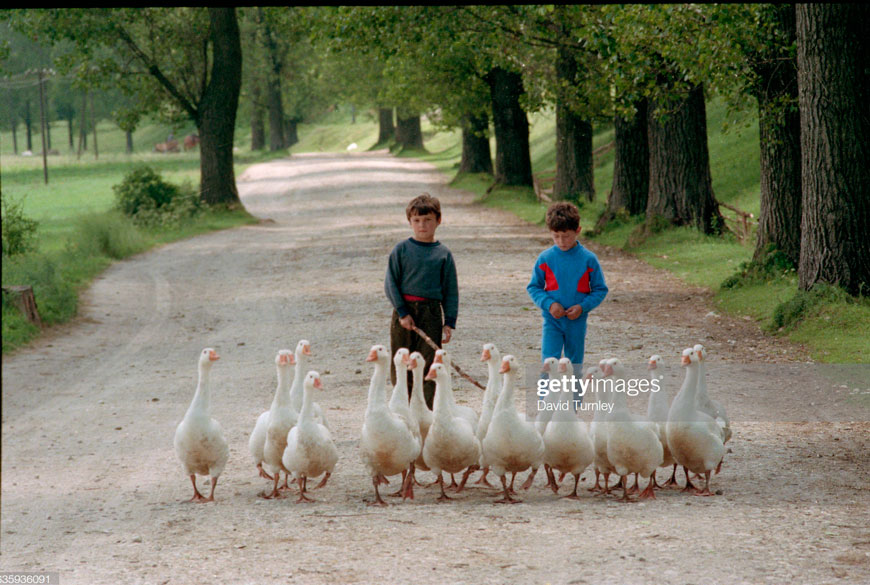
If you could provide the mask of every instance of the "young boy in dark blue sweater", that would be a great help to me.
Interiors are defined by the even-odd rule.
[[[555,202],[547,210],[546,221],[555,245],[541,253],[536,260],[531,279],[526,290],[534,302],[541,310],[543,319],[542,334],[542,361],[549,357],[562,358],[562,353],[571,360],[576,375],[581,377],[585,348],[585,342],[588,314],[603,301],[608,291],[600,264],[596,256],[576,241],[582,229],[579,224],[579,210],[570,202]]]
[[[447,247],[435,240],[435,232],[441,221],[440,200],[425,193],[411,200],[406,209],[406,215],[414,235],[396,244],[389,257],[385,280],[385,294],[394,308],[392,316],[390,332],[392,356],[401,347],[408,348],[411,352],[418,351],[425,357],[427,372],[433,361],[435,352],[412,328],[416,326],[422,330],[438,345],[449,342],[456,324],[458,309],[458,288],[455,264],[451,253]],[[433,407],[435,388],[434,381],[425,381],[424,386],[424,396],[429,409]],[[391,362],[391,380],[394,385],[396,381],[395,365]],[[412,386],[412,375],[409,371],[409,390]]]

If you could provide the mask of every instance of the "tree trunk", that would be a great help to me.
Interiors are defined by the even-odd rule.
[[[381,107],[378,111],[379,117],[379,134],[378,136],[377,145],[386,145],[394,139],[395,132],[395,128],[393,120],[393,109]]]
[[[16,155],[18,154],[17,131],[17,120],[13,120],[11,128],[12,134],[14,154]]]
[[[801,235],[801,212],[802,204],[801,181],[800,116],[797,106],[798,96],[796,60],[788,55],[788,48],[796,42],[795,7],[791,4],[773,5],[778,30],[782,35],[782,49],[776,59],[762,59],[754,69],[760,80],[754,93],[758,101],[760,145],[760,209],[756,246],[752,260],[761,261],[772,247],[784,254],[796,268],[799,264]]]
[[[298,125],[300,121],[298,118],[293,117],[286,119],[285,128],[285,138],[286,148],[288,148],[299,142],[298,133]]]
[[[270,66],[267,76],[267,81],[266,85],[269,123],[269,139],[271,151],[281,150],[289,146],[285,137],[283,101],[281,85],[283,66],[283,59],[272,30],[268,22],[264,17],[263,8],[257,8],[259,21],[263,29],[263,39]]]
[[[529,126],[526,114],[519,104],[519,98],[524,92],[521,74],[496,67],[487,74],[486,79],[489,84],[496,144],[495,173],[494,178],[496,183],[507,185],[533,186],[529,145]]]
[[[133,136],[131,131],[125,131],[126,141],[126,154],[133,154]]]
[[[646,212],[648,197],[650,163],[647,132],[648,118],[648,102],[645,98],[634,103],[636,112],[632,118],[627,120],[618,115],[614,117],[614,159],[612,187],[608,197],[606,210],[600,217],[596,225],[596,229],[602,228],[622,210],[633,217]]]
[[[706,127],[706,116],[703,85],[697,85],[675,107],[664,120],[658,119],[653,106],[648,109],[648,140],[650,157],[649,190],[646,214],[649,221],[659,216],[676,225],[693,225],[706,234],[717,234],[722,232],[724,223],[712,190]]]
[[[592,133],[592,124],[572,111],[563,99],[557,98],[556,103],[556,172],[553,188],[553,199],[579,201],[594,201],[594,187]],[[573,51],[560,46],[556,64],[556,73],[559,80],[565,87],[572,88],[576,85],[577,64]]]
[[[75,147],[74,140],[73,117],[71,114],[67,120],[68,124],[69,146],[70,151],[73,151]]]
[[[870,101],[870,40],[866,30],[870,9],[867,4],[798,4],[797,9],[797,57],[801,136],[803,206],[801,229],[802,235],[798,273],[800,290],[808,290],[820,282],[837,284],[853,295],[867,295],[870,287],[870,185],[870,118],[867,114]]]
[[[26,130],[26,134],[27,150],[31,152],[33,151],[32,142],[32,119],[31,112],[30,101],[29,99],[25,101],[25,112],[24,119]]]
[[[421,121],[419,115],[409,115],[406,117],[397,108],[396,118],[395,141],[401,148],[416,149],[423,150],[423,140],[421,128]]]
[[[483,173],[492,174],[493,169],[488,130],[489,123],[487,114],[480,115],[469,115],[465,117],[462,126],[462,151],[458,173]]]
[[[233,160],[233,150],[235,121],[241,84],[242,57],[238,25],[235,8],[208,8],[209,13],[213,51],[213,61],[209,84],[205,90],[200,106],[199,130],[201,139],[200,147],[201,167],[201,199],[208,204],[236,205],[240,203],[234,175]]]
[[[267,87],[270,151],[277,151],[286,148],[286,140],[284,134],[284,115],[280,83],[275,79],[270,76]]]
[[[263,109],[261,103],[261,97],[260,84],[258,80],[252,81],[251,96],[251,151],[261,150],[265,148],[265,129],[263,115]]]

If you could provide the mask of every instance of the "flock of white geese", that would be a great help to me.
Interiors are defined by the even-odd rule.
[[[386,505],[378,488],[401,473],[402,481],[394,496],[413,499],[417,470],[433,472],[440,490],[438,501],[451,500],[445,489],[463,490],[472,472],[482,472],[475,483],[494,488],[487,479],[491,472],[501,480],[501,497],[496,503],[520,503],[512,484],[517,473],[531,471],[522,487],[529,489],[539,468],[543,465],[549,487],[558,494],[559,482],[571,473],[575,486],[567,498],[576,499],[580,475],[591,465],[595,473],[595,485],[589,490],[604,495],[621,486],[623,502],[639,491],[638,499],[655,498],[654,489],[675,486],[677,467],[682,465],[687,480],[683,491],[710,496],[710,475],[719,471],[731,431],[725,407],[708,396],[705,367],[706,351],[700,344],[682,351],[681,364],[687,370],[680,390],[670,404],[666,391],[651,392],[646,416],[629,412],[624,392],[595,392],[593,400],[610,403],[609,408],[596,408],[593,420],[587,425],[572,409],[556,410],[531,422],[517,412],[514,399],[519,375],[519,361],[512,355],[501,356],[494,344],[484,344],[481,359],[489,369],[480,414],[454,400],[448,353],[439,349],[428,373],[421,353],[399,349],[393,357],[398,381],[390,390],[387,380],[391,355],[385,345],[373,345],[366,360],[374,365],[359,446],[362,461],[371,477],[375,498],[371,505]],[[265,498],[282,498],[292,478],[298,486],[298,502],[315,502],[308,494],[307,480],[324,476],[317,487],[325,486],[339,458],[324,412],[313,397],[323,387],[319,373],[306,368],[311,351],[309,341],[300,340],[295,350],[280,350],[275,359],[278,383],[271,406],[258,417],[248,445],[259,475],[271,481],[271,490],[260,495]],[[174,449],[195,490],[191,502],[213,502],[215,488],[230,453],[221,426],[210,414],[209,372],[219,355],[209,347],[199,355],[196,393],[175,434]],[[584,370],[583,380],[626,378],[625,366],[615,357]],[[547,358],[542,367],[551,374],[573,376],[570,360]],[[430,411],[423,396],[424,379],[436,381],[434,408]],[[210,492],[207,498],[197,490],[196,475],[210,476]],[[656,481],[656,469],[672,467],[671,479],[661,486]],[[649,377],[662,380],[656,372],[662,357],[655,355],[649,359]],[[701,489],[691,483],[690,472],[706,481]],[[638,476],[647,479],[647,486],[640,492]],[[612,487],[609,480],[614,473],[621,479]],[[444,473],[451,474],[451,485],[445,487]],[[407,372],[412,372],[412,388],[408,389]],[[628,487],[628,476],[634,475],[634,486]],[[459,484],[452,475],[462,473]]]

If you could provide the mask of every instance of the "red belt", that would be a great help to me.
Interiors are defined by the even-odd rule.
[[[403,299],[407,301],[424,301],[431,300],[426,298],[407,294],[403,294]]]

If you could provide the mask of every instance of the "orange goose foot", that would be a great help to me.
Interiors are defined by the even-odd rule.
[[[503,498],[499,500],[496,500],[492,503],[496,504],[500,504],[507,503],[512,504],[521,503],[521,500],[515,499],[511,497],[509,488],[505,476],[501,476],[501,480],[503,488]]]

